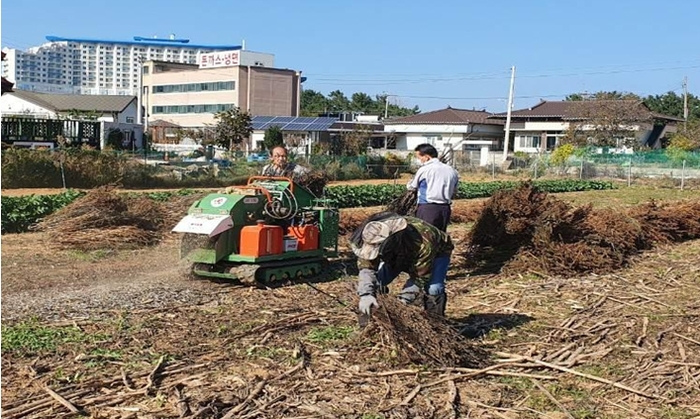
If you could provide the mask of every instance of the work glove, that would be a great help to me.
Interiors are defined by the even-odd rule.
[[[405,304],[409,305],[413,303],[417,297],[420,292],[420,288],[416,285],[411,285],[413,286],[406,287],[402,289],[398,296],[398,299]]]
[[[365,295],[360,297],[359,306],[359,311],[367,316],[371,316],[371,311],[373,307],[375,308],[379,307],[379,306],[375,297],[371,295]]]

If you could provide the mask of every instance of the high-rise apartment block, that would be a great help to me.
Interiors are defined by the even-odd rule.
[[[54,36],[47,36],[47,43],[24,51],[6,48],[2,51],[6,54],[1,75],[14,83],[17,89],[46,93],[120,95],[137,95],[139,82],[139,70],[142,63],[150,60],[189,64],[199,64],[201,57],[209,53],[221,51],[239,51],[239,64],[247,66],[274,67],[274,55],[244,50],[245,46],[231,45],[200,45],[190,44],[188,39],[177,39],[172,34],[168,39],[154,38],[134,37],[132,41],[117,41],[93,39],[66,38]]]

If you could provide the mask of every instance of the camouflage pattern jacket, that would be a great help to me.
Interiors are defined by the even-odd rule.
[[[358,295],[373,294],[377,286],[377,279],[376,274],[382,261],[396,271],[408,273],[422,288],[430,279],[435,258],[441,256],[450,256],[454,248],[451,238],[448,234],[417,218],[411,217],[405,217],[408,224],[406,231],[389,237],[383,245],[379,258],[372,260],[358,259],[358,266],[360,273],[358,288]]]

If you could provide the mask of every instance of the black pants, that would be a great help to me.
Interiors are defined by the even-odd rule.
[[[448,204],[429,204],[419,204],[416,211],[416,217],[428,223],[445,232],[450,221],[451,213],[451,206]]]

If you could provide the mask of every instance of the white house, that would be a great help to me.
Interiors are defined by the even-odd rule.
[[[660,147],[661,138],[676,130],[676,123],[683,120],[671,116],[654,113],[640,101],[634,100],[617,100],[615,101],[543,101],[532,107],[511,112],[511,134],[514,139],[513,148],[515,152],[537,153],[550,151],[557,147],[561,139],[573,124],[579,125],[579,129],[592,129],[592,126],[586,126],[585,121],[592,115],[603,112],[607,109],[611,112],[633,116],[637,121],[631,122],[628,128],[633,132],[639,144],[656,148]],[[505,112],[488,117],[492,120],[505,121],[507,116]],[[595,109],[598,104],[601,108]]]
[[[432,144],[440,152],[449,147],[454,150],[467,151],[477,155],[473,157],[480,162],[481,166],[487,164],[490,152],[502,147],[504,132],[504,122],[498,119],[488,119],[494,114],[484,111],[457,109],[449,107],[444,109],[422,113],[406,117],[384,121],[384,131],[395,138],[395,147],[397,151],[411,151],[420,144],[427,143]]]
[[[0,110],[3,116],[31,116],[37,118],[53,119],[63,116],[68,116],[74,113],[96,113],[98,121],[107,123],[130,124],[137,124],[137,96],[109,95],[75,95],[38,93],[14,89],[12,93],[4,94],[0,101]]]

